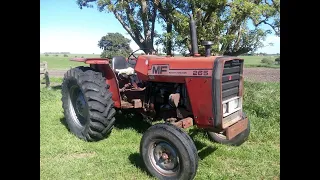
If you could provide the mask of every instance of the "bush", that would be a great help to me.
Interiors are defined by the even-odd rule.
[[[49,54],[45,53],[45,56],[49,56]]]
[[[57,57],[59,55],[57,54],[53,55]]]
[[[81,56],[81,58],[84,58],[84,56]]]
[[[64,54],[64,57],[68,57],[68,55],[66,54]]]
[[[278,64],[280,64],[280,57],[279,57],[275,59],[275,62]]]
[[[273,60],[269,58],[263,58],[261,61],[261,63],[268,64],[268,65],[272,65],[273,64]]]

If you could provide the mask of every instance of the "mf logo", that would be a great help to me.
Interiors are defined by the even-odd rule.
[[[169,69],[169,66],[167,65],[153,65],[151,70],[152,74],[156,74],[154,75],[161,74],[167,74]]]

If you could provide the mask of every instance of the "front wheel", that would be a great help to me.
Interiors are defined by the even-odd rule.
[[[233,138],[229,140],[228,141],[224,133],[224,132],[219,133],[211,132],[207,132],[210,139],[211,140],[218,143],[228,145],[235,146],[239,146],[245,142],[248,138],[250,133],[250,121],[248,120],[247,128],[242,132]],[[242,115],[245,116],[245,115],[246,114]]]
[[[144,163],[146,167],[150,174],[151,174],[159,179],[164,179],[168,180],[173,179],[181,179],[179,180],[193,179],[196,173],[198,165],[198,156],[196,148],[190,136],[176,126],[169,124],[157,124],[150,127],[144,134],[141,141],[140,146],[140,152]]]

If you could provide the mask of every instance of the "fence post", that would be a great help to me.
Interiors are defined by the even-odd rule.
[[[50,88],[50,83],[49,74],[47,70],[45,73],[45,74],[46,88]]]

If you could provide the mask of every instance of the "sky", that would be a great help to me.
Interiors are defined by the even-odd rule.
[[[108,33],[113,33],[118,32],[130,39],[131,38],[112,13],[100,12],[95,8],[84,8],[81,10],[76,3],[76,0],[40,0],[40,53],[49,52],[69,52],[75,54],[99,54],[103,51],[97,45],[100,38]],[[264,42],[265,45],[273,42],[273,46],[267,46],[257,51],[258,52],[264,52],[270,54],[280,53],[280,37],[276,37],[275,35],[269,35]],[[130,46],[134,51],[140,47],[132,40]],[[162,28],[156,25],[158,31]]]

